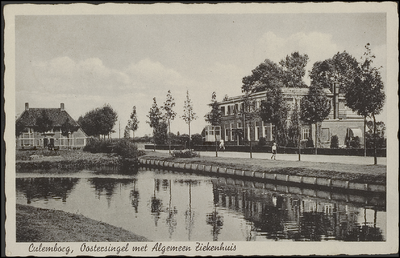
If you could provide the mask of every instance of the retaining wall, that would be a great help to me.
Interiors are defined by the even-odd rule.
[[[139,159],[139,164],[142,166],[151,166],[167,168],[172,168],[178,170],[185,170],[203,172],[209,173],[222,176],[235,176],[259,180],[273,180],[277,182],[284,182],[293,185],[304,185],[316,187],[341,189],[358,191],[379,192],[386,193],[386,186],[379,184],[373,184],[359,183],[342,180],[317,177],[303,176],[261,172],[237,170],[239,169],[224,168],[216,166],[185,163],[161,161],[149,159]]]

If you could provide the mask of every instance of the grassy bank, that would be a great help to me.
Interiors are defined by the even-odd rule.
[[[143,237],[136,235],[129,231],[101,222],[90,219],[84,216],[61,211],[37,208],[29,206],[16,204],[16,238],[17,242],[127,242],[150,241]]]
[[[277,173],[290,175],[309,176],[314,176],[363,183],[369,183],[386,184],[386,166],[380,165],[360,165],[348,164],[328,163],[318,162],[296,161],[277,161],[259,159],[239,158],[213,157],[177,158],[171,157],[169,154],[156,152],[148,151],[145,156],[140,157],[146,159],[153,159],[178,162],[217,166],[227,168],[261,172],[270,173]]]
[[[28,169],[39,169],[62,168],[69,168],[82,169],[96,166],[100,167],[102,166],[115,167],[120,166],[124,163],[120,156],[114,153],[92,153],[80,150],[60,150],[56,151],[40,150],[25,151],[17,150],[16,155],[16,168],[21,170]]]

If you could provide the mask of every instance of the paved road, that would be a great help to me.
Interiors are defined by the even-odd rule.
[[[368,165],[374,163],[374,157],[354,156],[328,155],[301,154],[301,161],[317,162],[332,163],[353,164]],[[219,157],[226,157],[249,158],[251,154],[244,152],[223,152],[219,151],[218,154]],[[277,160],[298,161],[298,154],[281,154],[277,153]],[[256,159],[270,159],[272,153],[253,153],[252,157]],[[386,165],[387,159],[386,157],[378,157],[377,162],[380,165]],[[201,151],[200,154],[202,156],[211,156],[215,157],[215,152],[209,152]],[[168,150],[156,150],[159,152],[168,153]]]

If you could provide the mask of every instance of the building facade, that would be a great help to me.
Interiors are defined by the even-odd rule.
[[[210,126],[206,127],[206,141],[214,141],[213,133],[217,133],[217,140],[222,138],[226,144],[236,145],[243,144],[244,141],[250,141],[257,143],[261,137],[265,138],[267,142],[274,142],[274,125],[270,123],[265,123],[259,118],[251,122],[251,125],[245,121],[242,113],[243,107],[243,95],[223,99],[225,100],[218,102],[222,115],[220,127],[214,127]],[[317,124],[318,132],[318,139],[315,139],[315,125],[302,124],[301,129],[301,139],[303,142],[310,138],[316,143],[318,147],[330,147],[331,139],[332,135],[337,135],[339,140],[339,147],[344,146],[348,137],[353,137],[358,136],[363,144],[363,133],[364,119],[355,113],[345,105],[345,99],[343,95],[338,93],[333,93],[328,89],[324,89],[331,104],[331,110],[327,118],[322,122]],[[283,98],[289,108],[287,120],[289,126],[291,114],[295,104],[300,105],[300,100],[308,94],[308,88],[282,88]],[[251,97],[256,103],[256,108],[260,107],[261,101],[266,100],[266,90],[252,94]]]
[[[17,136],[16,143],[17,148],[44,148],[48,147],[63,148],[81,148],[85,146],[87,141],[88,136],[86,134],[80,127],[78,123],[68,114],[64,107],[64,103],[60,103],[60,108],[29,108],[29,103],[25,103],[25,110],[15,122],[23,127],[21,134]],[[39,132],[36,121],[36,120],[44,114],[51,120],[52,125],[50,130],[46,132]],[[77,131],[69,132],[67,136],[62,134],[62,125],[67,121],[73,127],[77,128]]]

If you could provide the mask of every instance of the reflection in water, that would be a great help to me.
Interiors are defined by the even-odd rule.
[[[104,192],[108,203],[108,207],[110,207],[111,203],[111,198],[113,197],[115,189],[117,185],[127,185],[129,184],[134,180],[130,179],[114,179],[110,180],[109,178],[99,178],[95,177],[97,178],[90,178],[88,179],[89,183],[93,186],[95,190],[95,194],[98,199],[103,195],[103,191]]]
[[[171,180],[169,180],[167,184],[165,184],[168,188],[169,185],[169,203],[166,211],[168,214],[166,221],[169,231],[169,238],[171,239],[177,225],[177,221],[176,216],[178,212],[177,207],[172,205],[172,187]],[[163,180],[163,185],[164,187],[164,181],[166,181],[167,180]]]
[[[156,195],[157,191],[158,193],[160,189],[160,180],[158,179],[154,179],[154,186],[153,195],[151,198],[151,213],[154,218],[154,222],[156,227],[158,226],[158,221],[160,217],[160,214],[162,210],[162,203],[161,199],[158,199]]]
[[[16,179],[17,193],[17,203],[27,203],[38,207],[60,209],[70,212],[78,211],[89,218],[103,221],[126,229],[155,241],[250,241],[263,240],[278,241],[282,239],[290,239],[294,241],[324,241],[329,240],[352,241],[384,241],[385,219],[385,197],[380,195],[368,196],[360,196],[343,193],[316,192],[309,189],[300,189],[298,194],[288,194],[288,188],[281,187],[282,191],[275,190],[280,187],[264,183],[256,183],[234,179],[215,178],[162,171],[145,170],[133,175],[119,175],[114,173],[109,176],[85,172],[81,179],[78,172],[71,177],[44,177],[42,172],[38,178],[25,176]]]
[[[26,196],[27,204],[31,203],[33,199],[36,200],[43,200],[48,201],[49,198],[57,199],[61,199],[65,203],[70,192],[80,179],[76,178],[17,178],[17,185]]]
[[[188,234],[188,241],[192,240],[191,239],[191,236],[194,225],[195,212],[192,209],[192,185],[196,186],[200,184],[200,181],[196,180],[187,179],[185,180],[179,179],[181,180],[174,180],[181,185],[187,185],[188,187],[188,204],[187,208],[185,212],[185,229],[187,230]]]
[[[244,189],[217,183],[213,180],[213,192],[219,196],[214,198],[222,207],[241,212],[246,220],[253,224],[252,230],[248,233],[247,240],[253,240],[254,232],[250,232],[255,230],[258,235],[263,235],[268,239],[292,239],[298,241],[319,241],[333,239],[348,241],[384,241],[382,230],[376,226],[377,214],[377,208],[374,206],[374,223],[367,222],[366,209],[364,207],[364,223],[359,223],[359,208],[347,203],[336,202],[331,200],[327,200],[293,195],[279,194],[268,191],[257,191],[253,189]]]

